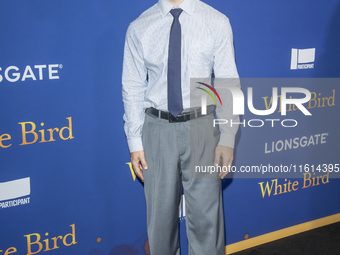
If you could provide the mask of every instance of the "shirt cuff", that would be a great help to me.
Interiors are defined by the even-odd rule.
[[[220,139],[218,145],[226,146],[232,148],[234,148],[235,140],[235,135],[230,134],[226,133],[221,133],[220,135]]]
[[[135,138],[137,139],[127,140],[130,153],[137,151],[139,151],[143,150],[142,139],[140,138]]]

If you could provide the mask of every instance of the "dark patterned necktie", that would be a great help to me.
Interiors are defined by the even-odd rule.
[[[173,9],[169,12],[173,15],[174,19],[171,27],[169,43],[168,68],[168,111],[176,118],[183,109],[182,97],[181,84],[181,26],[179,21],[179,17],[183,10],[181,9]]]

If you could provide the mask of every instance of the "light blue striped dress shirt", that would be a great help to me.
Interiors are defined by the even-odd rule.
[[[124,127],[130,152],[143,150],[141,136],[146,108],[153,107],[157,109],[167,111],[167,74],[168,50],[170,30],[173,19],[170,10],[175,7],[165,0],[160,0],[154,5],[145,11],[135,20],[129,26],[126,34],[123,66],[122,85],[123,99],[125,111],[123,118],[125,122]],[[183,11],[179,19],[182,31],[182,93],[184,110],[194,106],[190,104],[190,78],[209,78],[214,70],[215,78],[238,78],[234,57],[234,53],[232,32],[229,20],[225,15],[199,0],[184,0],[179,6]],[[233,148],[237,126],[224,125],[220,127],[221,135],[219,144]],[[236,122],[239,117],[223,114],[224,119],[233,118]]]

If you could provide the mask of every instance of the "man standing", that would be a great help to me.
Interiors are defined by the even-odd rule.
[[[198,105],[193,107],[190,103],[190,78],[210,78],[213,71],[216,78],[238,78],[234,57],[232,33],[228,18],[208,5],[198,0],[159,0],[157,4],[147,10],[131,23],[127,31],[124,54],[123,73],[123,98],[125,111],[124,118],[125,123],[124,127],[131,155],[131,162],[136,175],[143,181],[147,207],[147,217],[148,235],[151,255],[179,255],[178,218],[178,208],[183,187],[186,200],[186,224],[190,255],[221,255],[225,253],[225,242],[221,182],[228,172],[219,172],[219,178],[193,178],[190,173],[193,165],[217,165],[222,157],[224,167],[232,164],[234,143],[237,126],[226,126],[219,129],[212,127],[214,106],[207,107],[207,114],[203,113]],[[227,111],[223,118],[231,118],[237,122],[238,118]],[[193,127],[198,127],[198,132],[192,133]],[[205,131],[199,134],[199,130]]]

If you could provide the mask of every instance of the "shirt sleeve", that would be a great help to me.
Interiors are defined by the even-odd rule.
[[[233,115],[233,97],[228,87],[235,86],[239,89],[240,87],[240,83],[235,61],[233,41],[233,36],[231,26],[228,18],[224,16],[223,21],[218,23],[216,30],[216,36],[214,54],[214,66],[213,68],[215,77],[214,82],[214,86],[221,97],[223,106],[218,106],[216,110],[217,119],[223,119],[228,121],[228,124],[219,125],[220,133],[220,142],[217,144],[234,148],[235,138],[239,124],[239,115]]]
[[[135,33],[131,24],[130,25],[126,34],[124,52],[123,66],[122,83],[122,94],[125,112],[123,117],[124,123],[124,129],[127,139],[130,152],[138,151],[143,149],[142,141],[141,137],[145,114],[144,109],[144,99],[147,86],[147,70],[144,63],[143,56],[142,46]]]

